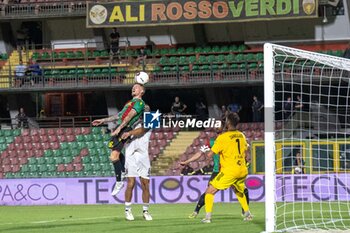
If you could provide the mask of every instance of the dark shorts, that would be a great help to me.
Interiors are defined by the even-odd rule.
[[[126,142],[127,143],[129,140],[129,138],[125,139],[121,139],[121,135],[124,133],[132,130],[132,128],[128,127],[124,127],[119,133],[118,135],[114,136],[112,136],[108,144],[108,146],[111,150],[121,152]]]

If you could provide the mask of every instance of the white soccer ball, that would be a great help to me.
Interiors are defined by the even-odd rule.
[[[142,72],[137,73],[135,77],[135,82],[140,84],[145,85],[147,82],[148,84],[149,79],[149,75],[145,72],[141,71]]]
[[[295,167],[294,172],[296,174],[301,174],[302,172],[301,168],[299,167]]]

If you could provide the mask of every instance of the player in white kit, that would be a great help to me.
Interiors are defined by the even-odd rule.
[[[140,122],[135,128],[135,129],[125,133],[122,136],[122,138],[127,138],[129,137],[133,140],[125,146],[125,169],[127,180],[127,186],[125,192],[125,214],[126,220],[133,221],[134,217],[131,210],[131,205],[132,193],[135,186],[136,177],[139,177],[142,189],[143,211],[143,215],[144,219],[148,221],[152,220],[152,217],[149,212],[149,206],[150,194],[149,190],[150,170],[150,162],[148,150],[149,142],[151,131],[143,128]],[[145,105],[145,112],[149,111],[149,106]]]

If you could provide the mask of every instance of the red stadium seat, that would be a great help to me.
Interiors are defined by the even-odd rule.
[[[58,141],[58,137],[55,135],[51,135],[50,137],[49,135],[50,142],[57,142]]]
[[[11,170],[12,170],[10,165],[4,165],[3,168],[3,172],[7,173],[5,172],[11,172]]]
[[[28,161],[28,159],[26,158],[19,158],[19,164],[22,165],[27,163]]]
[[[57,136],[59,141],[60,142],[66,142],[67,140],[66,135],[59,135]]]
[[[32,139],[31,138],[32,142],[36,143],[40,142],[40,137],[38,135],[34,135],[31,137]]]
[[[74,164],[74,169],[75,171],[79,171],[83,170],[83,168],[82,164],[78,163],[79,164]]]
[[[64,135],[65,133],[64,129],[60,128],[56,130],[56,135]]]
[[[30,143],[25,143],[24,146],[25,150],[32,150],[33,149],[33,145]]]
[[[82,127],[82,134],[86,135],[91,133],[91,129],[89,128],[84,127],[83,129]]]
[[[1,153],[1,158],[11,157],[10,156],[10,155],[6,150]]]
[[[65,165],[63,164],[59,164],[57,167],[57,171],[60,172],[64,172],[65,170]]]
[[[44,135],[40,136],[40,141],[43,142],[48,142],[49,141],[49,137],[47,135]]]
[[[14,141],[15,144],[19,144],[23,142],[23,137],[21,136],[19,136],[15,138]]]
[[[16,148],[15,144],[14,143],[10,143],[12,144],[9,144],[7,149],[10,151],[14,151]]]
[[[50,149],[56,150],[60,148],[60,146],[58,142],[53,142],[51,143],[50,144]]]
[[[51,146],[49,142],[44,142],[46,143],[41,143],[42,147],[42,149],[46,150],[51,149]]]
[[[20,167],[17,163],[16,165],[12,165],[12,172],[18,172],[20,169]]]
[[[68,135],[67,134],[66,139],[68,142],[72,142],[76,140],[75,135]]]
[[[48,129],[47,133],[50,137],[51,136],[56,134],[54,129]]]
[[[11,162],[10,158],[4,158],[2,161],[2,165],[7,165],[11,164]]]
[[[21,150],[25,150],[25,147],[23,143],[19,143],[21,144],[16,145],[16,149]]]
[[[69,164],[65,166],[67,167],[64,169],[68,172],[72,172],[74,169],[74,168],[73,164]]]
[[[74,134],[77,135],[82,134],[82,132],[81,128],[74,128]]]
[[[23,129],[21,135],[24,136],[29,136],[30,134],[30,130],[28,129]]]
[[[65,135],[74,135],[74,131],[73,128],[67,128],[65,133],[67,134]]]
[[[156,138],[155,133],[152,132],[150,136],[150,140],[155,140]]]
[[[23,142],[26,143],[31,143],[32,139],[31,136],[24,136],[23,138]]]
[[[83,148],[80,152],[81,157],[82,156],[86,156],[89,155],[89,150],[87,148]]]
[[[19,158],[18,157],[14,157],[9,160],[11,160],[11,164],[14,165],[18,165],[19,163]]]
[[[46,129],[41,128],[39,131],[40,136],[48,135],[47,134]]]
[[[30,132],[30,133],[32,136],[37,135],[39,135],[39,130],[35,129],[31,129]]]

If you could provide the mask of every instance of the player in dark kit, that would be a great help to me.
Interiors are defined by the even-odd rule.
[[[125,104],[122,110],[115,116],[113,116],[106,118],[94,120],[92,123],[94,127],[108,122],[117,121],[117,127],[111,134],[111,139],[108,146],[111,150],[110,159],[113,164],[115,172],[116,178],[116,183],[114,188],[112,192],[112,196],[118,194],[125,184],[122,181],[122,174],[123,160],[124,156],[120,154],[125,144],[127,141],[127,139],[122,139],[121,136],[124,132],[129,132],[142,115],[144,111],[145,104],[142,98],[145,92],[144,86],[140,84],[135,84],[132,88],[132,94],[133,98]]]

